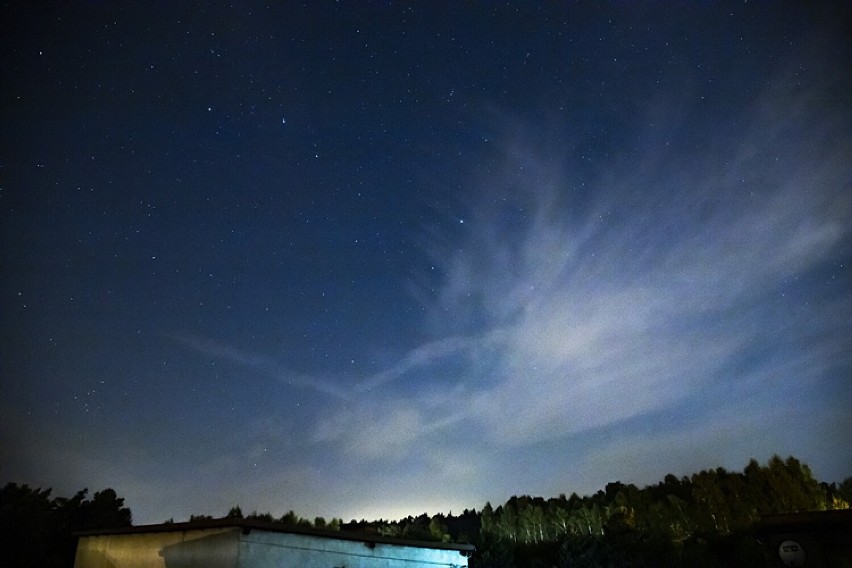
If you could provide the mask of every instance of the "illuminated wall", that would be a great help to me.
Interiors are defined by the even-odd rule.
[[[456,547],[425,543],[395,542],[379,537],[354,538],[344,533],[337,539],[330,533],[302,531],[288,532],[239,523],[235,526],[213,526],[206,528],[190,528],[190,524],[132,527],[126,534],[116,530],[111,534],[83,534],[79,540],[74,568],[274,568],[389,568],[403,566],[413,568],[466,568],[472,547],[461,545]]]
[[[199,566],[203,565],[220,568],[237,568],[238,537],[240,532],[239,528],[210,528],[201,530],[194,530],[123,534],[94,535],[80,536],[78,543],[75,560],[75,568],[164,568],[173,566]],[[166,556],[171,556],[173,560],[166,564]],[[188,559],[190,554],[194,554],[192,560]]]
[[[387,568],[403,566],[415,568],[437,567],[468,567],[467,557],[457,550],[438,550],[430,548],[403,546],[392,544],[315,538],[310,536],[253,531],[247,535],[242,535],[240,541],[239,568],[265,568],[275,566],[287,566],[313,568],[343,567],[348,568]],[[286,564],[281,563],[281,558],[287,558]]]

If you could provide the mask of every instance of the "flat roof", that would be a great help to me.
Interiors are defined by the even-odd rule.
[[[81,531],[74,533],[80,537],[110,535],[139,534],[214,529],[215,528],[237,528],[247,533],[253,530],[293,534],[360,542],[445,550],[455,550],[461,552],[472,552],[476,549],[472,544],[425,541],[399,539],[358,531],[335,531],[318,529],[311,527],[240,518],[221,518],[147,525],[138,525]]]
[[[852,527],[852,509],[843,509],[839,510],[808,511],[793,513],[766,515],[762,516],[757,526],[758,530],[770,531],[775,530],[787,530],[792,528],[801,529],[820,530],[833,527]]]

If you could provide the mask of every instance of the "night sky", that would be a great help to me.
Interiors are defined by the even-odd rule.
[[[58,496],[111,487],[127,500],[137,524],[226,513],[232,505],[273,514],[376,519],[495,506],[515,494],[593,493],[613,480],[642,485],[716,466],[742,470],[750,458],[796,455],[824,482],[852,476],[852,51],[848,3],[646,3],[281,3],[61,2],[53,6],[14,0],[0,9],[0,219],[2,340],[0,344],[0,480],[53,488]]]

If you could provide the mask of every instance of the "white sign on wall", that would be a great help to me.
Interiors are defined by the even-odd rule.
[[[805,566],[805,560],[806,556],[803,548],[798,542],[790,540],[784,540],[779,546],[778,552],[782,561],[786,566],[793,567],[801,567]]]

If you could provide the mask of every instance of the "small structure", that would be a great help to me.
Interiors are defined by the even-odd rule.
[[[236,518],[227,518],[182,523],[136,526],[79,533],[74,568],[345,568],[388,568],[400,566],[415,568],[467,568],[473,545],[399,540],[373,535],[319,530],[303,527]]]
[[[852,567],[852,510],[847,509],[794,513],[764,516],[754,532],[763,545],[768,567],[800,567],[819,568]]]

